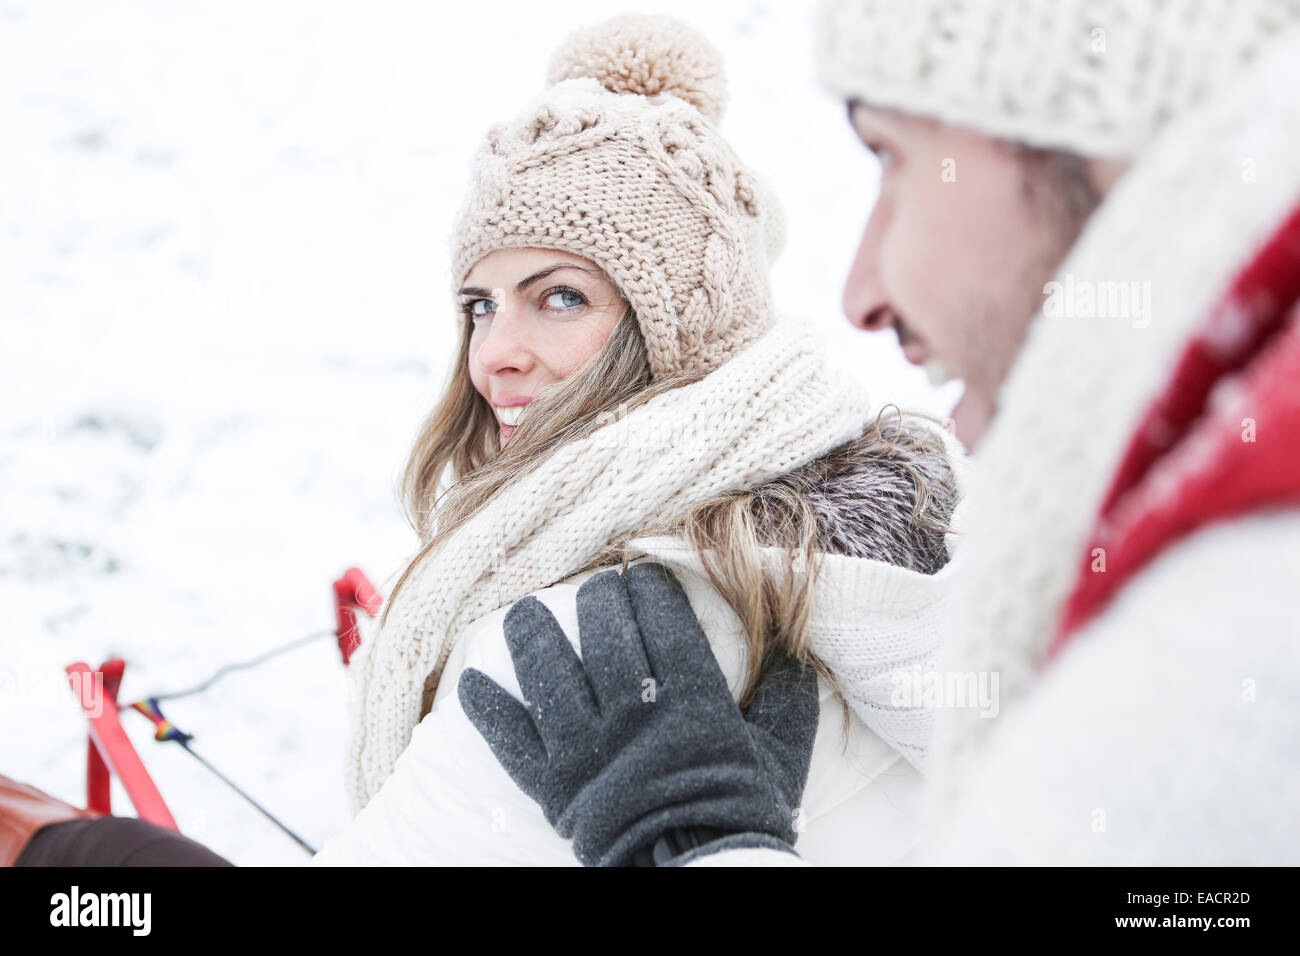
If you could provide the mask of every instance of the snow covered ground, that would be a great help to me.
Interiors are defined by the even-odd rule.
[[[877,399],[941,414],[953,400],[904,363],[892,338],[854,332],[839,313],[840,286],[875,189],[874,167],[849,130],[842,106],[818,89],[811,54],[811,13],[804,5],[769,2],[489,2],[266,0],[140,1],[0,0],[0,564],[0,771],[84,804],[85,727],[61,671],[69,661],[125,657],[124,701],[188,686],[223,665],[332,624],[330,581],[355,563],[386,593],[416,543],[400,515],[394,488],[415,429],[445,377],[453,343],[446,242],[472,153],[488,124],[510,117],[540,86],[549,53],[568,30],[625,10],[677,13],[703,29],[726,54],[732,99],[722,128],[784,200],[788,245],[773,275],[779,309],[823,326],[835,357],[868,381]],[[348,820],[342,782],[345,673],[328,637],[164,707],[202,754],[317,845]],[[128,712],[123,720],[184,831],[242,865],[299,863],[306,855],[174,744],[155,744],[145,718]],[[130,812],[120,788],[114,806]]]

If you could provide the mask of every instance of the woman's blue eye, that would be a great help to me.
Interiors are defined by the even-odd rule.
[[[571,309],[585,304],[585,298],[579,293],[573,290],[565,289],[555,291],[547,296],[546,303],[553,308]]]
[[[491,314],[496,311],[496,303],[491,300],[485,299],[478,299],[471,302],[469,308],[470,314],[475,317]]]

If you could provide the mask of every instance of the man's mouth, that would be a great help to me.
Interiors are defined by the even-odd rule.
[[[944,385],[955,377],[944,361],[937,356],[932,356],[922,363],[931,385],[937,387]]]
[[[940,388],[956,381],[966,384],[954,371],[945,360],[933,352],[929,344],[914,331],[895,313],[890,317],[901,348],[907,361],[923,368],[932,387]],[[958,438],[965,442],[969,441],[970,427],[966,420],[969,409],[967,389],[963,387],[962,391],[950,412],[950,418]]]
[[[928,344],[913,331],[896,315],[893,320],[900,347],[907,361],[924,369],[931,385],[937,387],[944,385],[955,377],[952,371],[944,360],[932,352]]]

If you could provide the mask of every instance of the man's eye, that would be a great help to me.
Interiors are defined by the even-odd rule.
[[[864,141],[869,151],[883,169],[888,168],[894,164],[896,158],[892,150],[887,146],[882,143],[870,141]]]
[[[563,289],[547,294],[546,301],[548,307],[559,309],[570,309],[585,304],[586,300],[583,295],[572,289]]]

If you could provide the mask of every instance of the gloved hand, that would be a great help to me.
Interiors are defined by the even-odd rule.
[[[741,714],[679,582],[659,564],[636,564],[625,573],[605,571],[585,581],[577,595],[581,661],[550,611],[531,595],[517,602],[506,615],[503,629],[527,707],[481,672],[467,668],[457,686],[462,707],[517,785],[538,803],[561,837],[572,838],[577,858],[586,865],[624,865],[670,832],[730,833],[727,844],[790,849],[796,838],[795,817],[807,776],[819,709],[816,671],[784,657],[770,668],[747,714]]]

